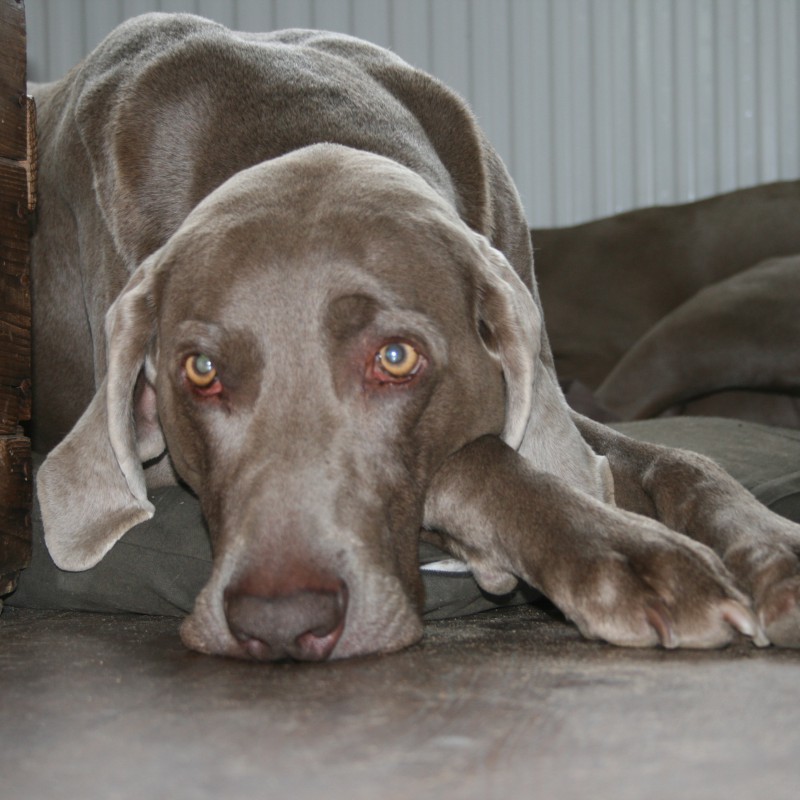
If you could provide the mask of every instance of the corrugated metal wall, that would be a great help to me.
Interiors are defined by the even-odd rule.
[[[531,222],[538,226],[569,224],[649,204],[681,202],[760,182],[800,178],[800,0],[27,0],[31,79],[42,80],[60,76],[120,20],[148,10],[178,10],[199,13],[236,28],[258,30],[295,26],[317,27],[348,32],[389,47],[414,64],[439,76],[467,98],[518,183]]]

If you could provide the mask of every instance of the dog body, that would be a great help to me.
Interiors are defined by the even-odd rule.
[[[691,203],[640,209],[575,226],[532,231],[539,293],[547,315],[548,332],[559,378],[566,383],[576,381],[594,391],[596,401],[616,418],[625,420],[679,414],[734,417],[787,427],[800,427],[800,376],[795,355],[800,344],[793,301],[800,291],[800,179],[749,187]]]
[[[544,591],[589,636],[629,645],[719,646],[740,631],[760,642],[800,643],[800,535],[796,527],[766,510],[711,462],[685,453],[639,444],[570,412],[559,389],[533,278],[529,232],[513,183],[462,102],[442,85],[381,49],[345,36],[298,31],[267,35],[240,34],[188,15],[149,15],[124,24],[64,79],[39,90],[42,216],[33,246],[36,448],[53,449],[39,472],[38,488],[49,551],[62,569],[89,569],[131,527],[154,513],[145,488],[178,477],[197,493],[209,526],[214,554],[213,573],[181,631],[186,644],[205,652],[260,659],[340,657],[399,649],[420,637],[419,533],[468,562],[483,589],[506,593],[519,577]]]

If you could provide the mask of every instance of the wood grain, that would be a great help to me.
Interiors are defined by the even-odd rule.
[[[26,94],[26,45],[24,4],[19,0],[0,0],[0,597],[14,589],[19,571],[29,563],[31,540],[30,512],[32,496],[31,453],[29,440],[25,437],[21,423],[31,418],[31,307],[29,265],[29,234],[30,216],[35,206],[35,163],[36,159],[34,109]]]
[[[26,120],[24,112],[24,100],[26,92],[26,39],[24,3],[20,0],[0,0],[0,73],[0,157],[16,160],[25,160],[27,151],[26,134]]]
[[[14,588],[17,571],[29,563],[31,526],[30,511],[32,499],[31,453],[29,439],[19,433],[14,436],[0,436],[0,595],[8,593]]]

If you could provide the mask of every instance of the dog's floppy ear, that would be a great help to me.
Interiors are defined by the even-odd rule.
[[[490,245],[485,237],[475,234],[483,266],[478,286],[479,296],[479,324],[484,342],[500,361],[506,382],[506,416],[502,439],[516,450],[522,442],[531,411],[535,370],[540,367],[539,359],[542,331],[542,319],[541,314],[530,292],[502,253]]]
[[[583,439],[574,424],[567,404],[554,373],[543,358],[544,332],[541,311],[530,292],[502,253],[491,246],[484,237],[477,235],[486,268],[480,291],[480,321],[487,345],[500,358],[506,383],[506,418],[502,438],[537,468],[565,479],[573,486],[605,501],[613,500],[613,481],[606,458],[595,454]]]
[[[56,565],[65,570],[83,570],[94,566],[123,534],[136,524],[152,517],[154,509],[147,497],[142,458],[152,457],[163,443],[159,428],[150,426],[146,452],[140,452],[136,439],[134,399],[136,387],[155,328],[155,312],[151,292],[159,254],[155,253],[140,266],[108,312],[106,319],[106,336],[108,355],[108,372],[91,403],[70,433],[49,455],[38,472],[37,486],[47,546]],[[153,388],[148,388],[149,402],[154,402]]]

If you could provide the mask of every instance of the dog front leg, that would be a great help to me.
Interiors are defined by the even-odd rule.
[[[469,563],[480,586],[492,593],[509,592],[518,577],[541,591],[575,622],[585,636],[627,646],[720,647],[733,640],[736,630],[767,644],[747,601],[718,557],[707,547],[670,530],[652,519],[608,505],[576,490],[554,476],[534,469],[526,460],[496,437],[484,436],[452,455],[434,476],[426,502],[425,525],[430,539]]]
[[[623,507],[646,513],[670,528],[681,532],[712,549],[735,577],[738,585],[752,600],[760,622],[771,642],[783,646],[800,647],[800,526],[770,511],[711,459],[686,451],[639,442],[576,414],[575,420],[584,438],[597,453],[607,457],[614,477],[617,503]]]

